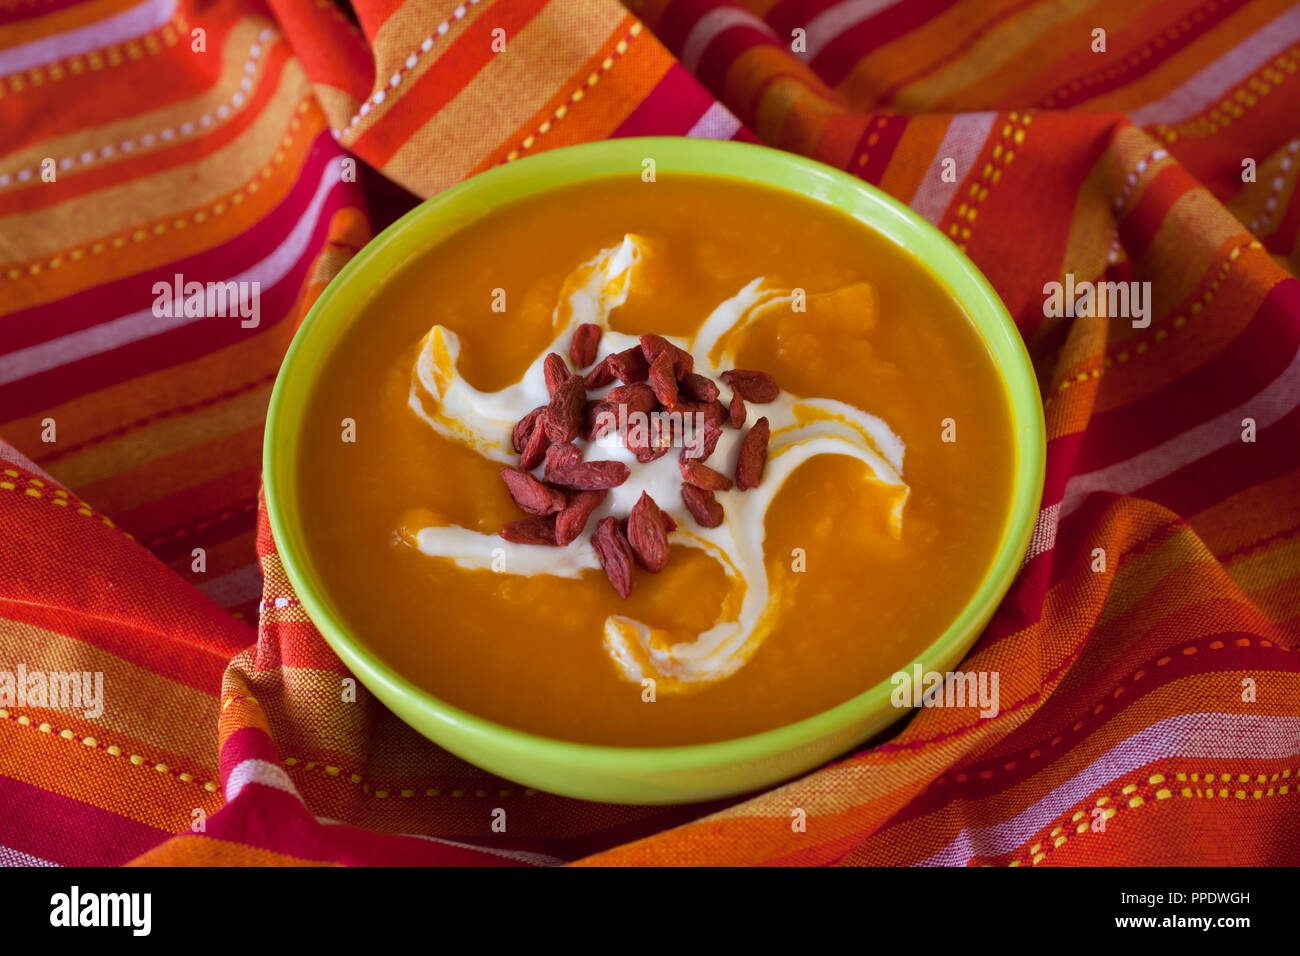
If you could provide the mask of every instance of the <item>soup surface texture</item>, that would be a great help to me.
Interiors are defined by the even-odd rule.
[[[778,727],[839,704],[907,666],[958,615],[992,563],[1010,507],[1014,455],[1007,400],[987,348],[957,302],[919,260],[849,217],[811,200],[729,178],[661,173],[653,184],[636,174],[565,187],[497,209],[396,270],[381,283],[318,374],[299,435],[300,499],[309,560],[333,605],[359,639],[406,678],[473,714],[533,733],[582,742],[632,746],[676,745],[728,739]],[[602,324],[601,356],[636,344],[638,334],[660,334],[695,355],[695,368],[714,378],[730,368],[766,371],[782,390],[773,403],[748,402],[746,425],[727,432],[707,464],[732,477],[742,435],[763,415],[771,420],[770,454],[760,487],[716,492],[728,519],[714,532],[703,530],[678,493],[678,449],[648,465],[597,442],[581,442],[588,460],[628,461],[631,476],[605,499],[576,541],[562,548],[506,542],[496,533],[523,515],[500,476],[518,457],[493,412],[519,417],[547,398],[540,371],[548,350],[565,356],[577,322]],[[590,535],[602,515],[624,516],[645,489],[677,525],[663,571],[635,570],[629,597],[616,594],[595,558]]]

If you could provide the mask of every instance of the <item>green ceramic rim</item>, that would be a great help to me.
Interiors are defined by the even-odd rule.
[[[657,174],[690,173],[736,178],[790,191],[840,209],[911,251],[955,294],[980,332],[1001,374],[1010,407],[1015,444],[1015,477],[1012,503],[997,554],[978,590],[945,632],[901,671],[920,663],[924,672],[952,670],[974,642],[1012,582],[1027,547],[1041,500],[1045,454],[1043,411],[1035,377],[1022,340],[999,297],[973,263],[943,235],[901,203],[860,180],[810,159],[766,147],[721,141],[660,137],[617,139],[557,149],[494,168],[445,191],[412,210],[362,249],[338,274],[311,309],[289,347],[271,396],[264,442],[264,484],[269,518],[284,568],[308,615],[351,670],[390,707],[421,712],[428,723],[455,731],[461,755],[474,762],[474,739],[495,750],[527,754],[527,764],[546,764],[555,771],[641,778],[658,773],[702,771],[769,759],[827,738],[892,711],[888,679],[827,711],[769,731],[713,743],[666,747],[622,747],[586,744],[543,737],[486,720],[446,703],[402,677],[355,639],[319,589],[304,548],[294,507],[298,418],[321,361],[377,283],[406,260],[427,249],[430,228],[441,239],[506,202],[572,182],[621,174],[641,176],[643,159],[654,158]],[[738,791],[719,782],[714,795]]]

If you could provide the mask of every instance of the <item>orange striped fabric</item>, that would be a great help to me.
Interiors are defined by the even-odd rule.
[[[291,0],[47,0],[0,6],[0,457],[0,859],[12,864],[720,863],[1001,865],[1300,862],[1295,793],[1300,764],[1300,206],[1295,196],[1300,162],[1300,9],[1274,0],[1149,0],[1069,4],[1013,0],[709,0],[450,2]],[[260,440],[270,386],[297,322],[339,268],[381,227],[418,200],[481,170],[568,143],[641,133],[758,139],[844,168],[897,196],[951,237],[988,274],[1022,331],[1040,376],[1049,435],[1047,485],[1030,552],[1010,593],[962,668],[1001,674],[1002,712],[991,720],[931,707],[872,745],[767,794],[675,809],[596,806],[532,791],[486,774],[427,743],[362,691],[360,705],[331,703],[343,668],[301,610],[280,566],[259,502]],[[177,276],[262,283],[257,322],[153,314],[154,284]],[[1152,283],[1150,323],[1044,315],[1044,285],[1073,279]],[[104,706],[67,707],[29,690],[31,674],[102,674]],[[490,831],[495,806],[509,811],[509,835]]]

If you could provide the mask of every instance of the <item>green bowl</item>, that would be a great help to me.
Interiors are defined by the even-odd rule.
[[[271,526],[287,574],[308,615],[343,661],[380,700],[420,733],[468,761],[521,784],[576,798],[617,803],[656,804],[696,801],[755,790],[809,770],[859,744],[906,713],[890,704],[892,685],[887,680],[822,713],[776,729],[736,739],[698,745],[646,748],[598,746],[540,737],[477,717],[431,695],[382,662],[340,618],[308,557],[296,497],[298,432],[309,392],[326,359],[373,290],[393,270],[502,204],[562,185],[615,174],[639,175],[644,157],[654,157],[658,171],[724,175],[789,191],[838,208],[922,259],[961,303],[979,330],[1000,371],[1011,409],[1016,440],[1014,497],[996,557],[975,594],[952,624],[916,659],[924,672],[952,670],[973,644],[1013,580],[1028,543],[1040,502],[1045,458],[1044,422],[1035,377],[1022,341],[1002,302],[981,273],[946,237],[899,202],[858,179],[811,160],[766,147],[688,138],[615,139],[550,151],[484,172],[426,201],[383,232],[345,266],[309,312],[286,354],[270,401],[264,446],[264,485]]]

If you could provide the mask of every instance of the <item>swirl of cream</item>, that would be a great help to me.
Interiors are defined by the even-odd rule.
[[[784,480],[802,463],[817,455],[845,455],[861,460],[874,479],[891,489],[889,520],[892,533],[899,535],[909,489],[902,476],[904,444],[885,422],[848,404],[822,398],[802,398],[783,391],[776,400],[761,407],[771,426],[768,463],[759,488],[716,493],[725,515],[719,528],[698,527],[680,502],[677,456],[671,454],[643,465],[616,439],[576,443],[593,457],[625,461],[633,472],[627,482],[612,491],[590,519],[588,528],[606,514],[626,515],[644,490],[678,522],[670,541],[703,550],[720,563],[732,585],[719,620],[711,628],[688,639],[619,614],[605,619],[604,646],[621,675],[631,682],[653,677],[660,692],[684,691],[731,675],[746,662],[775,624],[779,603],[773,599],[764,562],[765,516]],[[603,329],[599,357],[637,345],[638,338],[609,330],[608,315],[626,300],[637,264],[650,252],[644,240],[632,235],[578,267],[566,280],[552,320],[558,334],[516,384],[490,394],[473,388],[458,373],[459,342],[453,332],[437,325],[424,338],[412,375],[408,405],[439,434],[504,464],[516,461],[509,437],[514,423],[548,398],[542,369],[545,355],[552,350],[564,354],[576,325],[590,321]],[[575,578],[600,566],[587,534],[563,549],[521,545],[461,527],[430,525],[413,533],[415,545],[425,554],[452,560],[458,567]],[[791,291],[766,289],[760,276],[714,309],[690,342],[669,338],[694,355],[697,371],[714,379],[733,365],[735,335],[766,308],[791,301]],[[726,428],[710,460],[719,471],[734,473],[742,434]]]

